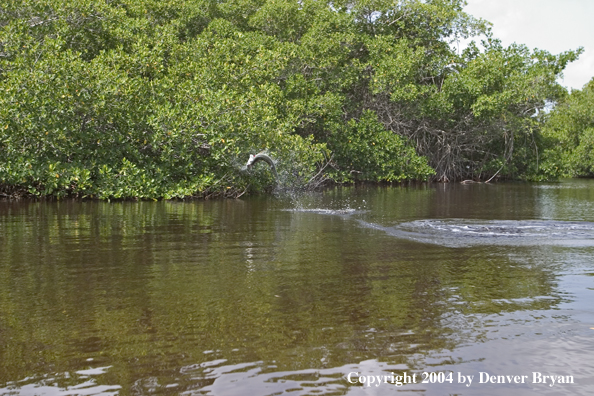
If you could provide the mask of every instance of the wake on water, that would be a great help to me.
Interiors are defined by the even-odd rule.
[[[382,230],[388,234],[396,237],[424,243],[436,244],[451,247],[464,247],[478,245],[553,245],[594,246],[594,223],[586,222],[572,222],[541,220],[480,220],[458,219],[427,219],[401,223],[394,226],[385,227],[359,220],[360,225]]]
[[[346,218],[353,218],[360,226],[378,230],[397,238],[424,243],[440,245],[450,247],[465,247],[479,245],[511,245],[515,246],[532,245],[589,246],[594,246],[594,222],[587,222],[540,220],[485,220],[463,219],[427,219],[404,222],[388,226],[370,222],[353,216],[366,213],[366,211],[354,209],[341,209],[337,210],[314,208],[312,209],[293,209],[291,211],[340,216]]]

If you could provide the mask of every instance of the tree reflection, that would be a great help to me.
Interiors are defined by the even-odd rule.
[[[48,375],[67,373],[52,379],[64,389],[87,379],[73,374],[89,367],[110,367],[95,377],[98,384],[118,385],[127,391],[171,387],[171,393],[213,385],[209,365],[257,371],[265,373],[336,369],[371,359],[395,367],[421,368],[436,351],[453,350],[463,343],[478,342],[488,336],[485,322],[505,312],[527,312],[550,309],[559,303],[554,274],[541,265],[524,265],[513,258],[509,248],[479,247],[454,249],[397,239],[380,231],[361,227],[350,217],[284,210],[293,207],[282,200],[254,199],[248,201],[103,203],[75,202],[1,203],[0,209],[0,385],[27,378],[38,384]],[[335,191],[320,198],[320,205],[330,205],[344,199],[357,205],[365,198],[367,218],[415,218],[431,211],[435,192],[431,189],[366,191],[344,190],[338,198]],[[517,247],[516,255],[531,255],[531,248]]]

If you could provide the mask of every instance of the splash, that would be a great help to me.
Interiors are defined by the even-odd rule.
[[[289,158],[283,158],[282,162],[273,158],[267,151],[262,151],[254,155],[251,154],[247,162],[239,170],[244,173],[249,173],[258,162],[265,162],[270,168],[275,180],[274,188],[271,192],[277,198],[283,199],[287,198],[294,202],[298,202],[304,195],[308,195],[314,191],[319,190],[326,180],[322,171],[326,168],[327,164],[317,169],[318,173],[311,177],[312,169],[297,158],[294,153],[289,155]]]

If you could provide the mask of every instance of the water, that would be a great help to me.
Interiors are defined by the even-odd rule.
[[[594,390],[594,181],[575,180],[554,184],[437,185],[389,188],[341,188],[291,199],[262,197],[219,201],[112,203],[88,202],[0,202],[0,394],[29,395],[159,394],[164,395],[380,395],[404,392],[415,395],[590,395]],[[371,376],[387,377],[388,383],[360,384]],[[409,376],[402,386],[391,384],[402,374]],[[554,374],[557,383],[533,383]]]

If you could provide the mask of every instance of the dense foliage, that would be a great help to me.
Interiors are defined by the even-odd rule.
[[[338,1],[306,0],[112,0],[4,0],[0,6],[0,182],[5,191],[20,190],[39,195],[164,198],[223,193],[233,197],[249,190],[261,190],[273,183],[272,174],[262,167],[247,175],[239,170],[250,154],[266,149],[277,160],[280,176],[301,187],[326,176],[337,181],[369,180],[377,181],[486,179],[492,176],[528,177],[538,174],[538,147],[541,143],[542,109],[566,93],[555,81],[567,63],[575,59],[580,51],[554,55],[516,45],[506,48],[490,37],[487,24],[463,13],[464,0]],[[484,38],[480,46],[473,43],[461,53],[453,49],[456,40],[478,34]]]
[[[594,78],[580,90],[575,90],[557,105],[555,109],[551,112],[545,125],[543,134],[549,143],[544,155],[544,169],[554,176],[570,176],[593,177],[594,173]]]

